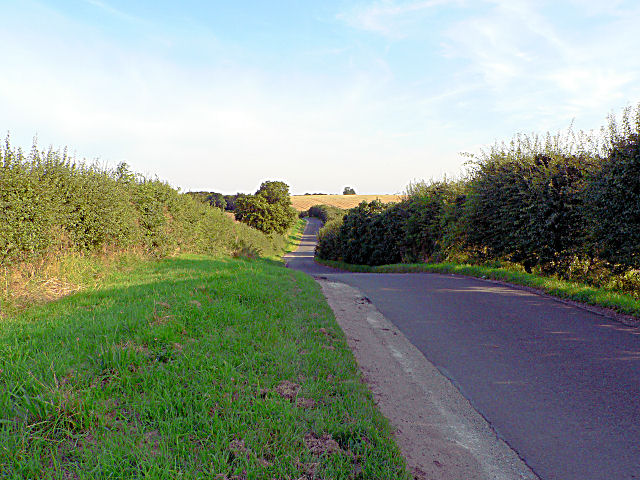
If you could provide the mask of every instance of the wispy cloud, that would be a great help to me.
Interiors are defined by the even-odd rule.
[[[573,116],[589,117],[587,121],[592,120],[592,114],[602,114],[603,109],[613,109],[622,102],[640,99],[640,58],[636,53],[640,48],[640,39],[635,32],[640,21],[638,12],[626,11],[626,15],[633,13],[632,20],[627,17],[601,24],[596,23],[585,31],[567,26],[559,26],[541,13],[538,2],[529,1],[497,0],[481,14],[472,16],[451,25],[447,32],[446,55],[466,60],[469,76],[483,79],[486,91],[493,92],[495,109],[516,116],[535,117],[538,111],[538,122],[546,116],[547,126],[552,118],[565,122]]]
[[[69,145],[88,157],[100,155],[107,162],[129,161],[136,170],[157,175],[185,188],[202,189],[216,188],[230,192],[255,190],[261,179],[280,178],[290,183],[295,192],[333,190],[329,185],[358,180],[357,191],[379,192],[401,190],[409,179],[458,172],[463,161],[457,154],[525,130],[550,130],[567,126],[573,117],[587,127],[598,127],[609,111],[640,99],[640,39],[636,31],[640,20],[640,6],[636,0],[473,0],[378,0],[357,4],[335,16],[335,11],[311,26],[298,50],[268,27],[254,38],[219,19],[223,12],[212,8],[207,19],[199,18],[203,11],[185,8],[180,22],[167,21],[164,15],[137,18],[135,11],[155,8],[149,3],[136,10],[114,0],[85,0],[83,12],[30,0],[28,9],[16,0],[13,15],[0,32],[0,44],[5,46],[0,84],[0,128],[11,130],[24,145],[37,133],[44,144]],[[241,25],[248,13],[230,2],[231,19]],[[311,178],[308,165],[323,165],[322,171]],[[322,8],[336,8],[344,2],[330,3]],[[274,7],[274,16],[286,15]]]
[[[95,7],[107,13],[108,14],[123,20],[136,23],[141,22],[142,19],[129,14],[121,10],[114,7],[106,2],[99,0],[83,0],[85,3]]]
[[[437,7],[463,4],[465,0],[427,0],[398,2],[394,0],[384,0],[365,5],[361,5],[338,14],[337,18],[354,28],[377,33],[392,38],[402,38],[408,36],[407,27],[416,22],[416,15],[427,13]]]

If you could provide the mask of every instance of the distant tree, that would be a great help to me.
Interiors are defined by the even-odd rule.
[[[345,187],[343,191],[343,195],[355,195],[356,193],[354,189],[352,187],[348,186],[346,187]]]
[[[262,183],[255,195],[239,195],[235,201],[235,219],[268,234],[275,233],[283,234],[293,225],[298,215],[291,205],[288,185],[283,182],[275,181],[268,181]]]
[[[215,192],[208,195],[207,199],[210,205],[217,208],[224,210],[226,209],[227,203],[224,197],[221,193],[215,193]]]
[[[242,194],[238,193],[234,195],[224,195],[223,197],[226,203],[226,205],[225,209],[228,211],[233,211],[235,210],[236,200],[239,196],[244,195]]]
[[[220,193],[214,192],[198,191],[200,192],[186,192],[186,194],[192,197],[197,200],[210,205],[217,208],[226,209],[227,202],[226,204],[225,196]]]
[[[286,183],[279,181],[264,181],[261,185],[256,194],[263,197],[270,204],[278,204],[289,205],[291,204],[289,194],[289,187]]]

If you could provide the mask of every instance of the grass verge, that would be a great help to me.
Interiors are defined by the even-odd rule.
[[[621,313],[640,317],[640,301],[631,295],[620,293],[610,290],[573,282],[564,281],[557,278],[540,276],[507,269],[465,264],[447,263],[417,264],[396,264],[376,266],[356,265],[341,262],[324,260],[316,258],[316,262],[328,266],[348,271],[366,273],[416,273],[421,272],[432,273],[455,274],[502,281],[510,283],[534,288],[557,297],[576,301],[600,307],[609,308]]]
[[[287,244],[285,248],[285,253],[291,252],[296,250],[300,243],[306,226],[306,219],[298,218],[287,238]]]
[[[281,479],[320,478],[343,479],[407,479],[403,461],[391,437],[388,424],[375,407],[344,338],[317,285],[308,276],[286,269],[273,260],[187,256],[159,261],[131,262],[126,269],[107,277],[100,288],[84,291],[0,320],[0,478],[156,478]]]
[[[98,288],[106,276],[112,271],[126,269],[128,265],[153,257],[140,250],[130,249],[91,253],[83,253],[71,250],[49,254],[39,259],[8,267],[0,265],[0,318],[15,315],[29,306],[46,303],[78,291]],[[278,261],[283,254],[296,249],[301,240],[305,225],[304,219],[299,219],[288,235],[273,242],[275,250],[266,252],[266,258]],[[264,252],[250,245],[238,248],[233,256],[257,258]],[[225,255],[221,250],[220,255]]]

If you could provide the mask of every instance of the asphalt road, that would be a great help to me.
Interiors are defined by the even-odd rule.
[[[385,317],[396,325],[406,336],[461,392],[494,429],[543,480],[615,480],[640,479],[640,330],[548,297],[486,281],[450,275],[424,274],[362,274],[342,272],[313,263],[313,249],[319,222],[311,218],[299,250],[288,256],[288,267],[355,287],[364,293]]]

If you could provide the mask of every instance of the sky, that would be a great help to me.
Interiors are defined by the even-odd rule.
[[[346,185],[363,194],[402,193],[409,182],[461,175],[467,160],[460,152],[474,153],[517,134],[555,132],[568,128],[591,130],[605,124],[607,115],[640,103],[640,2],[634,0],[391,0],[256,1],[0,0],[0,134],[9,133],[13,145],[29,149],[35,136],[40,147],[67,147],[79,158],[111,168],[124,161],[133,171],[159,178],[184,191],[254,192],[264,180],[285,180],[292,193],[341,193]]]

